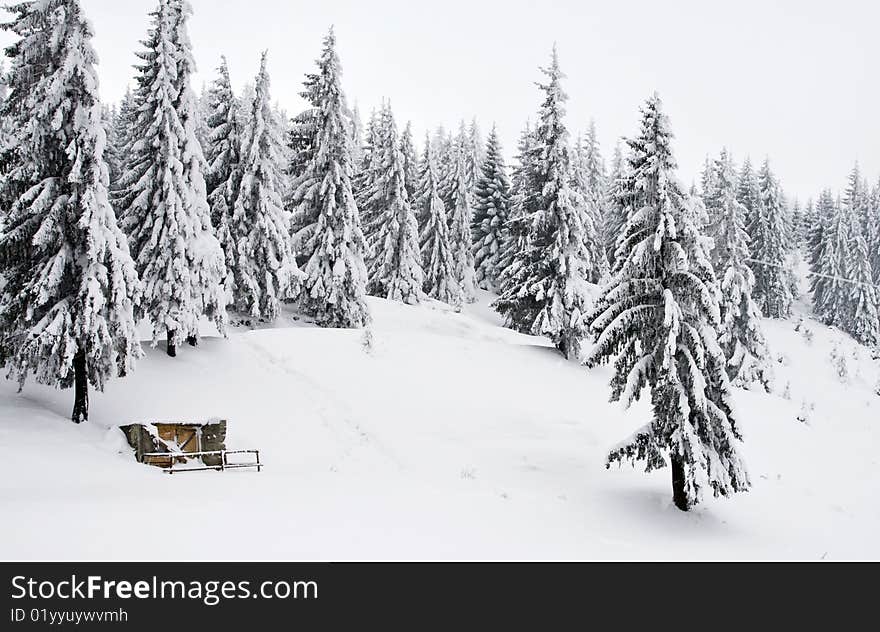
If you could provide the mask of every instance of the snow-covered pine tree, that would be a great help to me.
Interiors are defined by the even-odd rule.
[[[486,143],[484,142],[482,133],[476,117],[473,117],[468,127],[468,139],[469,147],[472,153],[473,158],[473,162],[476,178],[478,180],[482,171],[482,166],[486,156],[485,152],[486,148]]]
[[[364,155],[364,133],[363,124],[358,104],[356,102],[351,112],[351,152],[352,166],[355,173],[362,167]]]
[[[827,189],[821,193],[816,206],[815,220],[808,236],[808,260],[812,274],[810,281],[814,313],[820,321],[827,324],[833,321],[833,307],[839,286],[834,277],[843,273],[842,261],[838,256],[834,237],[838,212],[831,191]]]
[[[295,298],[299,288],[300,274],[291,248],[289,230],[289,216],[282,204],[282,135],[272,107],[269,94],[270,80],[267,68],[267,54],[263,52],[259,74],[256,78],[254,100],[250,105],[249,127],[242,133],[239,191],[235,197],[230,226],[230,251],[233,305],[238,312],[253,318],[271,322],[279,316],[281,302]]]
[[[236,245],[232,232],[232,213],[240,189],[242,173],[241,167],[242,131],[240,127],[239,103],[231,85],[227,61],[224,55],[218,70],[218,76],[212,83],[206,95],[208,138],[208,143],[205,149],[207,164],[206,178],[208,201],[210,208],[212,226],[223,250],[228,271],[234,266]]]
[[[590,189],[596,193],[598,206],[601,206],[601,200],[604,198],[607,186],[607,176],[605,171],[606,167],[602,155],[595,120],[591,119],[585,136],[583,145],[584,153],[583,159]]]
[[[596,251],[600,248],[599,238],[587,208],[589,202],[573,187],[568,132],[564,121],[567,96],[561,86],[562,74],[554,45],[550,67],[542,70],[547,77],[547,82],[538,84],[545,97],[540,109],[530,148],[530,176],[526,186],[530,191],[527,195],[534,200],[534,207],[524,219],[529,227],[523,249],[518,252],[511,266],[504,275],[502,296],[493,304],[509,324],[518,329],[549,337],[566,358],[573,359],[579,356],[581,342],[587,333],[584,317],[591,307],[587,284],[597,269],[598,263],[586,245],[593,244]]]
[[[413,305],[420,301],[424,279],[419,246],[418,226],[407,191],[403,157],[400,147],[400,139],[390,105],[386,104],[381,113],[379,145],[376,149],[377,171],[373,184],[369,203],[370,207],[377,210],[367,231],[370,249],[372,255],[368,262],[368,292],[372,295]]]
[[[107,139],[104,154],[104,159],[108,169],[110,188],[118,178],[122,169],[121,158],[117,153],[113,137],[115,133],[116,125],[119,115],[119,111],[115,104],[109,107],[102,105],[102,123],[105,129]]]
[[[810,238],[811,230],[817,219],[816,206],[812,197],[807,200],[801,215],[801,222],[799,228],[799,233],[801,241],[801,247],[807,256],[807,260],[809,260],[810,246]]]
[[[385,119],[382,114],[385,108],[384,101],[380,111],[373,110],[367,127],[363,163],[353,179],[353,189],[364,233],[367,240],[367,249],[364,256],[370,259],[369,244],[372,237],[369,231],[375,226],[380,210],[376,205],[378,200],[373,196],[382,172],[382,146],[385,133],[383,126]]]
[[[627,222],[628,204],[625,197],[628,162],[625,158],[622,146],[618,143],[614,151],[604,204],[604,212],[603,231],[606,255],[610,267],[613,271],[616,266],[616,253],[618,242],[624,235]]]
[[[585,140],[579,136],[571,156],[571,184],[586,203],[585,209],[598,233],[598,238],[592,239],[588,234],[585,247],[593,261],[597,262],[592,275],[588,280],[593,283],[600,283],[607,276],[609,269],[602,232],[604,220],[605,173],[599,152],[595,129],[595,125],[591,120],[590,131]]]
[[[221,215],[227,215],[235,201],[233,196],[238,190],[238,182],[234,175],[241,159],[241,147],[242,143],[239,112],[240,104],[232,88],[232,83],[229,78],[229,65],[224,54],[220,59],[220,65],[217,69],[217,76],[211,83],[205,96],[205,106],[207,110],[208,141],[204,148],[208,166],[205,179],[211,211],[211,220],[216,229]],[[220,197],[215,197],[219,189]],[[230,185],[230,179],[235,183]]]
[[[324,327],[345,328],[360,328],[369,325],[370,316],[366,298],[367,273],[364,261],[366,246],[352,184],[354,168],[353,145],[346,117],[347,105],[341,82],[342,68],[336,49],[336,38],[332,28],[324,40],[321,56],[317,61],[317,72],[307,75],[303,95],[315,110],[315,149],[309,162],[294,183],[292,198],[302,216],[316,216],[316,223],[304,246],[310,254],[303,268],[305,277],[300,302],[302,309]]]
[[[877,183],[869,200],[868,240],[869,256],[872,265],[873,275],[875,285],[880,285],[880,182]]]
[[[410,200],[414,200],[418,189],[418,161],[413,139],[411,122],[408,121],[400,137],[400,149],[403,160],[403,166],[406,190]]]
[[[850,238],[849,247],[846,252],[846,274],[848,281],[848,309],[844,317],[843,328],[859,342],[865,345],[873,347],[880,345],[880,303],[877,290],[873,283],[872,273],[863,223],[855,209],[849,207],[847,211],[850,221]]]
[[[1,27],[19,39],[5,50],[12,59],[11,91],[0,107],[18,151],[1,150],[4,173],[0,198],[13,200],[0,233],[0,362],[22,386],[31,373],[40,384],[76,389],[72,420],[79,424],[89,417],[88,386],[101,390],[109,378],[128,375],[141,353],[133,312],[138,279],[123,232],[119,228],[108,196],[109,176],[103,153],[107,142],[98,94],[97,57],[90,43],[94,34],[78,0],[44,0],[20,3],[9,8],[13,19]]]
[[[501,145],[494,125],[488,139],[480,177],[475,188],[475,204],[473,218],[473,225],[475,280],[477,286],[485,290],[497,291],[499,287],[501,258],[504,253],[506,226],[509,214],[509,183]]]
[[[721,319],[718,340],[727,360],[727,373],[733,385],[747,388],[759,382],[769,393],[772,382],[770,355],[762,330],[760,311],[751,297],[755,279],[748,262],[750,254],[745,223],[746,208],[736,200],[736,176],[732,162],[725,148],[713,163],[712,186],[706,202],[710,216],[714,218],[713,227],[714,248],[712,252],[712,260],[721,285],[720,311]]]
[[[716,162],[707,153],[701,173],[700,195],[707,208],[711,206],[709,201],[715,193],[716,183],[715,177],[716,173]]]
[[[208,87],[203,83],[199,95],[194,94],[195,104],[196,132],[196,137],[201,147],[206,148],[210,142],[210,129],[208,125],[208,117],[210,113],[208,102]]]
[[[757,213],[760,200],[760,192],[758,183],[758,179],[753,169],[750,158],[746,157],[739,174],[737,190],[737,199],[748,211],[746,218],[746,228],[752,238],[752,227],[757,218]]]
[[[195,97],[189,84],[194,64],[185,25],[192,10],[185,0],[160,0],[158,7],[151,13],[152,23],[138,69],[136,99],[139,104],[138,116],[132,130],[133,142],[120,185],[125,188],[120,202],[124,215],[122,220],[143,286],[143,292],[138,306],[139,312],[150,319],[155,344],[161,332],[167,333],[167,354],[173,357],[181,340],[186,339],[192,346],[198,342],[200,316],[209,317],[222,333],[226,330],[226,293],[222,283],[226,275],[223,252],[212,230],[203,171],[205,163],[196,135]]]
[[[625,182],[632,209],[626,231],[618,249],[619,260],[612,282],[606,287],[591,320],[598,341],[585,362],[592,367],[613,359],[612,400],[630,404],[639,398],[646,385],[650,390],[654,419],[609,454],[607,463],[645,461],[648,472],[665,467],[671,461],[674,505],[685,512],[698,503],[706,490],[724,497],[751,487],[744,463],[736,448],[741,436],[732,413],[725,358],[716,338],[719,316],[717,283],[707,254],[708,240],[700,234],[692,218],[691,200],[674,176],[675,164],[670,144],[672,136],[658,96],[653,96],[642,110],[641,130],[636,138],[628,141],[631,176]]]
[[[790,315],[793,300],[792,287],[792,275],[788,255],[788,232],[786,226],[785,211],[778,184],[769,167],[769,161],[765,160],[759,175],[759,198],[753,216],[753,223],[749,232],[752,257],[749,263],[755,276],[754,299],[759,306],[764,316],[772,318],[786,318]]]
[[[473,219],[470,191],[467,180],[468,149],[464,143],[458,142],[453,150],[453,163],[450,171],[446,177],[444,190],[446,194],[444,203],[448,212],[449,234],[454,270],[461,289],[463,302],[473,303],[476,299],[475,268],[472,225]]]
[[[476,183],[480,176],[481,168],[481,163],[479,155],[483,148],[475,144],[480,136],[479,130],[475,120],[470,128],[461,119],[458,134],[454,140],[454,154],[452,154],[447,173],[447,198],[445,202],[448,209],[452,209],[454,205],[455,186],[453,180],[449,178],[456,168],[454,161],[460,153],[464,160],[464,176],[469,204],[472,210],[476,201],[474,197]]]
[[[509,192],[510,203],[508,217],[503,235],[502,250],[499,256],[498,269],[498,288],[503,292],[506,283],[515,277],[513,267],[516,255],[525,247],[528,230],[528,223],[526,219],[531,213],[533,197],[533,190],[528,184],[531,180],[531,153],[532,131],[528,121],[522,130],[517,147],[516,161],[511,172],[511,182]],[[517,323],[510,323],[510,326],[518,327]]]
[[[793,242],[791,246],[792,250],[799,250],[803,243],[803,239],[802,228],[804,220],[804,210],[801,206],[799,199],[795,198],[792,204],[791,209],[790,217],[792,229],[792,236]]]
[[[433,146],[426,135],[425,147],[420,165],[419,186],[416,202],[417,214],[425,219],[420,234],[421,255],[424,272],[424,290],[431,297],[455,307],[460,307],[463,298],[461,286],[456,275],[445,207],[440,194],[440,186]]]
[[[111,155],[115,165],[110,174],[111,192],[111,201],[115,200],[117,188],[123,175],[127,157],[133,143],[136,139],[132,137],[131,132],[137,117],[138,104],[135,97],[135,93],[128,88],[116,112],[108,137],[107,151]]]

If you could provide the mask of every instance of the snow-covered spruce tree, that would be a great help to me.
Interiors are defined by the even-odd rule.
[[[816,206],[816,216],[808,237],[808,259],[811,273],[810,284],[814,313],[820,321],[829,325],[834,319],[834,304],[840,288],[839,283],[834,277],[843,275],[842,259],[838,255],[835,243],[836,222],[840,210],[836,208],[834,199],[830,190],[826,190],[821,193]]]
[[[446,204],[449,226],[449,237],[455,274],[460,286],[463,301],[472,303],[476,300],[475,271],[472,224],[473,220],[470,191],[467,181],[467,152],[464,144],[458,143],[454,156],[454,162],[445,182]]]
[[[445,206],[440,195],[440,186],[433,146],[427,136],[420,167],[418,195],[415,201],[418,216],[427,218],[420,232],[421,255],[424,272],[424,290],[431,297],[455,307],[460,307],[463,298],[462,291],[455,269]]]
[[[507,284],[515,278],[514,264],[516,255],[524,248],[528,231],[528,224],[525,218],[530,215],[533,190],[528,184],[532,177],[530,152],[532,132],[528,122],[521,133],[517,147],[516,161],[512,169],[509,193],[510,202],[508,217],[503,235],[502,251],[499,255],[498,268],[498,287],[503,292]],[[515,323],[510,324],[516,327]]]
[[[4,174],[0,199],[14,197],[0,236],[0,361],[22,387],[31,373],[39,383],[76,390],[72,418],[77,424],[89,419],[88,386],[102,391],[108,379],[129,374],[141,352],[134,321],[133,303],[138,281],[124,234],[118,227],[108,196],[109,176],[103,155],[106,139],[98,93],[97,57],[91,45],[93,30],[84,15],[79,0],[42,0],[35,2],[21,2],[11,7],[12,19],[2,27],[19,39],[5,50],[13,60],[10,78],[11,93],[2,105],[2,117],[10,122],[9,130],[19,151],[3,156]]]
[[[112,192],[122,173],[128,148],[131,143],[129,135],[133,119],[136,115],[136,106],[131,90],[127,89],[118,107],[114,107],[108,120],[107,133],[107,144],[105,150],[105,159],[108,167],[110,179],[111,203],[112,201]]]
[[[877,183],[869,200],[868,240],[869,256],[872,265],[873,275],[875,285],[880,285],[880,182]]]
[[[484,142],[482,133],[476,117],[473,117],[468,127],[468,145],[472,156],[470,160],[473,165],[475,181],[478,180],[482,172],[483,163],[486,157],[486,143]]]
[[[412,135],[411,122],[408,121],[400,137],[400,149],[403,160],[403,166],[406,190],[410,201],[414,200],[418,187],[418,161]]]
[[[849,309],[849,287],[847,281],[847,273],[846,254],[850,247],[850,223],[846,207],[841,204],[840,198],[831,201],[831,214],[821,258],[820,273],[826,284],[822,293],[822,302],[817,311],[824,323],[844,328],[845,316]]]
[[[727,151],[723,150],[712,166],[712,189],[706,200],[710,216],[714,218],[713,227],[714,248],[712,252],[712,260],[721,285],[721,297],[720,301],[721,321],[718,340],[727,360],[727,373],[733,385],[747,388],[756,383],[761,384],[769,393],[772,382],[771,358],[762,330],[759,310],[751,297],[755,279],[748,262],[750,254],[745,223],[746,208],[736,200],[736,177],[733,165]]]
[[[424,279],[421,263],[417,222],[407,193],[403,157],[400,147],[400,139],[390,106],[386,104],[381,115],[381,135],[377,149],[377,173],[374,179],[369,204],[377,211],[368,230],[370,251],[372,255],[368,262],[368,291],[371,295],[413,305],[420,301]]]
[[[628,162],[625,158],[622,147],[619,142],[615,148],[604,201],[603,237],[606,253],[610,268],[614,270],[616,266],[616,252],[618,243],[624,234],[627,223],[628,203],[625,197]]]
[[[196,135],[195,97],[189,85],[194,63],[186,30],[186,22],[191,11],[188,3],[181,0],[161,0],[157,9],[151,13],[152,23],[138,69],[136,97],[140,109],[131,134],[136,140],[131,147],[121,185],[124,191],[119,203],[124,210],[122,220],[143,286],[138,312],[150,320],[155,345],[161,332],[167,333],[167,354],[173,357],[181,340],[186,339],[192,346],[198,342],[200,316],[211,318],[221,332],[225,332],[227,296],[222,282],[226,275],[223,252],[212,230],[203,171],[206,165]]]
[[[269,96],[270,81],[267,69],[267,54],[263,53],[260,70],[255,82],[254,100],[250,107],[250,124],[243,134],[240,169],[240,187],[235,199],[230,228],[232,252],[230,253],[233,303],[236,310],[253,318],[271,322],[279,316],[281,302],[295,297],[299,287],[299,273],[290,244],[289,216],[282,206],[282,139]]]
[[[361,167],[363,163],[364,153],[364,135],[363,124],[359,108],[356,102],[351,112],[351,158],[354,172],[358,171]]]
[[[800,224],[798,231],[801,242],[801,248],[809,261],[810,250],[810,236],[812,228],[817,218],[816,207],[815,203],[812,197],[807,200],[802,210]]]
[[[370,316],[366,300],[367,273],[364,261],[366,246],[352,184],[354,167],[351,135],[346,118],[346,101],[341,82],[342,68],[336,49],[336,38],[332,29],[324,39],[322,53],[317,62],[317,72],[307,75],[303,96],[315,109],[314,151],[302,174],[294,181],[292,198],[301,214],[316,217],[316,223],[305,244],[309,257],[303,268],[305,277],[299,301],[303,309],[323,327],[358,328],[369,325]]]
[[[503,254],[507,220],[509,215],[509,185],[506,166],[496,128],[494,126],[489,136],[481,173],[475,188],[475,202],[473,218],[473,234],[475,258],[475,282],[481,289],[496,291],[499,287],[501,259]]]
[[[803,243],[803,239],[802,228],[803,224],[804,210],[801,206],[799,199],[795,198],[791,206],[790,218],[792,230],[792,239],[791,250],[795,251],[800,249]]]
[[[732,413],[725,358],[716,338],[719,316],[716,281],[707,252],[709,240],[701,236],[692,218],[691,200],[674,178],[675,163],[670,145],[671,133],[658,96],[653,96],[643,109],[639,136],[629,141],[631,178],[625,180],[633,207],[619,251],[620,262],[591,319],[598,341],[585,362],[591,367],[613,359],[612,400],[630,403],[638,399],[646,386],[650,389],[653,419],[609,454],[607,463],[645,461],[648,473],[671,463],[674,505],[685,512],[698,503],[707,490],[724,497],[751,487],[744,463],[736,448],[741,436]]]
[[[592,275],[588,280],[593,283],[599,283],[608,276],[609,269],[602,232],[605,188],[604,168],[598,155],[598,143],[595,137],[595,126],[591,121],[591,131],[585,140],[579,137],[571,157],[571,182],[573,187],[585,202],[585,210],[597,232],[596,238],[586,234],[585,248],[590,254],[591,260],[597,262]]]
[[[385,105],[383,101],[382,108],[379,112],[373,111],[367,126],[363,162],[353,179],[353,190],[360,217],[363,230],[367,239],[367,250],[364,255],[369,259],[369,243],[372,237],[369,232],[375,225],[380,210],[376,205],[379,200],[373,197],[382,172],[382,148],[385,131],[383,127]]]
[[[850,241],[846,256],[846,269],[848,282],[848,310],[844,317],[844,329],[860,343],[873,347],[880,345],[880,325],[878,293],[873,281],[867,242],[865,238],[862,221],[853,209],[849,209],[850,227]]]
[[[760,191],[758,183],[758,179],[753,169],[750,158],[746,157],[739,175],[737,189],[737,200],[747,209],[746,224],[746,229],[752,237],[752,227],[757,218],[757,213],[760,200]]]
[[[754,299],[759,306],[764,316],[772,318],[786,318],[790,315],[793,300],[792,287],[792,274],[788,257],[788,241],[784,207],[777,182],[770,169],[769,162],[765,160],[759,175],[759,198],[749,233],[752,256],[750,263],[755,276]]]
[[[208,166],[206,179],[212,226],[223,250],[228,272],[235,263],[236,243],[232,233],[232,214],[241,184],[241,156],[242,132],[240,125],[239,103],[231,85],[227,61],[224,55],[218,70],[218,76],[212,83],[206,95],[208,142],[205,151]]]
[[[584,317],[591,307],[587,284],[599,265],[586,245],[591,243],[597,252],[600,248],[599,238],[587,208],[588,202],[572,185],[571,161],[568,132],[564,123],[566,95],[561,86],[562,75],[555,46],[550,67],[542,70],[549,80],[539,85],[545,96],[539,113],[530,148],[530,177],[526,186],[532,191],[528,195],[534,199],[534,207],[525,219],[529,227],[523,249],[518,252],[503,282],[503,293],[494,305],[508,323],[518,329],[549,337],[566,358],[573,359],[579,356],[581,342],[587,333]]]

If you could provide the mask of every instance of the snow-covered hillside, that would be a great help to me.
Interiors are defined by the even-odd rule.
[[[775,358],[778,395],[739,391],[735,394],[754,489],[730,500],[709,500],[687,515],[672,507],[668,469],[651,475],[628,469],[604,469],[606,451],[647,419],[646,403],[628,412],[608,403],[608,369],[591,371],[563,360],[545,341],[502,330],[485,297],[459,315],[438,304],[410,307],[371,298],[376,333],[372,350],[365,350],[363,332],[315,329],[285,316],[283,328],[233,331],[228,340],[206,339],[200,349],[183,348],[177,360],[152,349],[132,377],[111,382],[105,394],[93,394],[90,423],[77,427],[68,421],[72,394],[30,384],[18,395],[14,384],[0,381],[0,559],[291,559],[876,558],[880,557],[880,403],[877,362],[851,339],[813,322],[765,322]],[[267,465],[263,472],[204,472],[171,476],[136,463],[117,425],[141,421],[215,417],[229,419],[229,448],[259,448]]]

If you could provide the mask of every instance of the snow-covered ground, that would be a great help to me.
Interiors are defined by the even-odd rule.
[[[177,360],[151,349],[132,377],[111,382],[106,393],[92,395],[91,422],[80,427],[67,422],[73,395],[29,383],[20,395],[13,384],[0,379],[0,559],[357,559],[880,558],[880,407],[878,362],[849,338],[807,319],[798,333],[795,322],[766,322],[767,335],[777,358],[777,395],[738,391],[736,398],[754,490],[729,500],[708,500],[688,515],[672,507],[668,469],[657,473],[603,467],[606,450],[644,422],[649,414],[645,402],[628,412],[607,402],[609,369],[591,371],[565,361],[543,341],[501,329],[486,297],[458,315],[435,305],[411,307],[370,299],[376,323],[373,350],[365,352],[362,332],[323,330],[297,324],[288,315],[279,328],[233,332],[227,340],[209,338],[198,351],[184,346]],[[266,470],[169,475],[136,463],[117,425],[141,421],[216,418],[229,419],[228,448],[260,448]],[[835,346],[849,374],[843,379],[831,355]]]

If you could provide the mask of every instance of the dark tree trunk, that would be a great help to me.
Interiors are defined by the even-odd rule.
[[[678,453],[673,453],[671,457],[673,496],[674,503],[676,507],[683,511],[689,511],[690,504],[685,491],[685,471],[683,459]]]
[[[571,360],[571,345],[569,344],[569,340],[567,336],[564,336],[559,342],[556,346],[560,353],[564,356],[566,360]]]
[[[75,398],[72,417],[73,422],[79,424],[88,420],[89,405],[88,396],[88,381],[86,361],[86,356],[84,350],[78,350],[73,359]]]
[[[175,340],[176,332],[169,329],[167,332],[167,356],[174,358],[177,354],[177,350]]]
[[[193,347],[197,347],[199,343],[199,338],[195,335],[191,335],[187,337],[187,342],[189,346]]]

